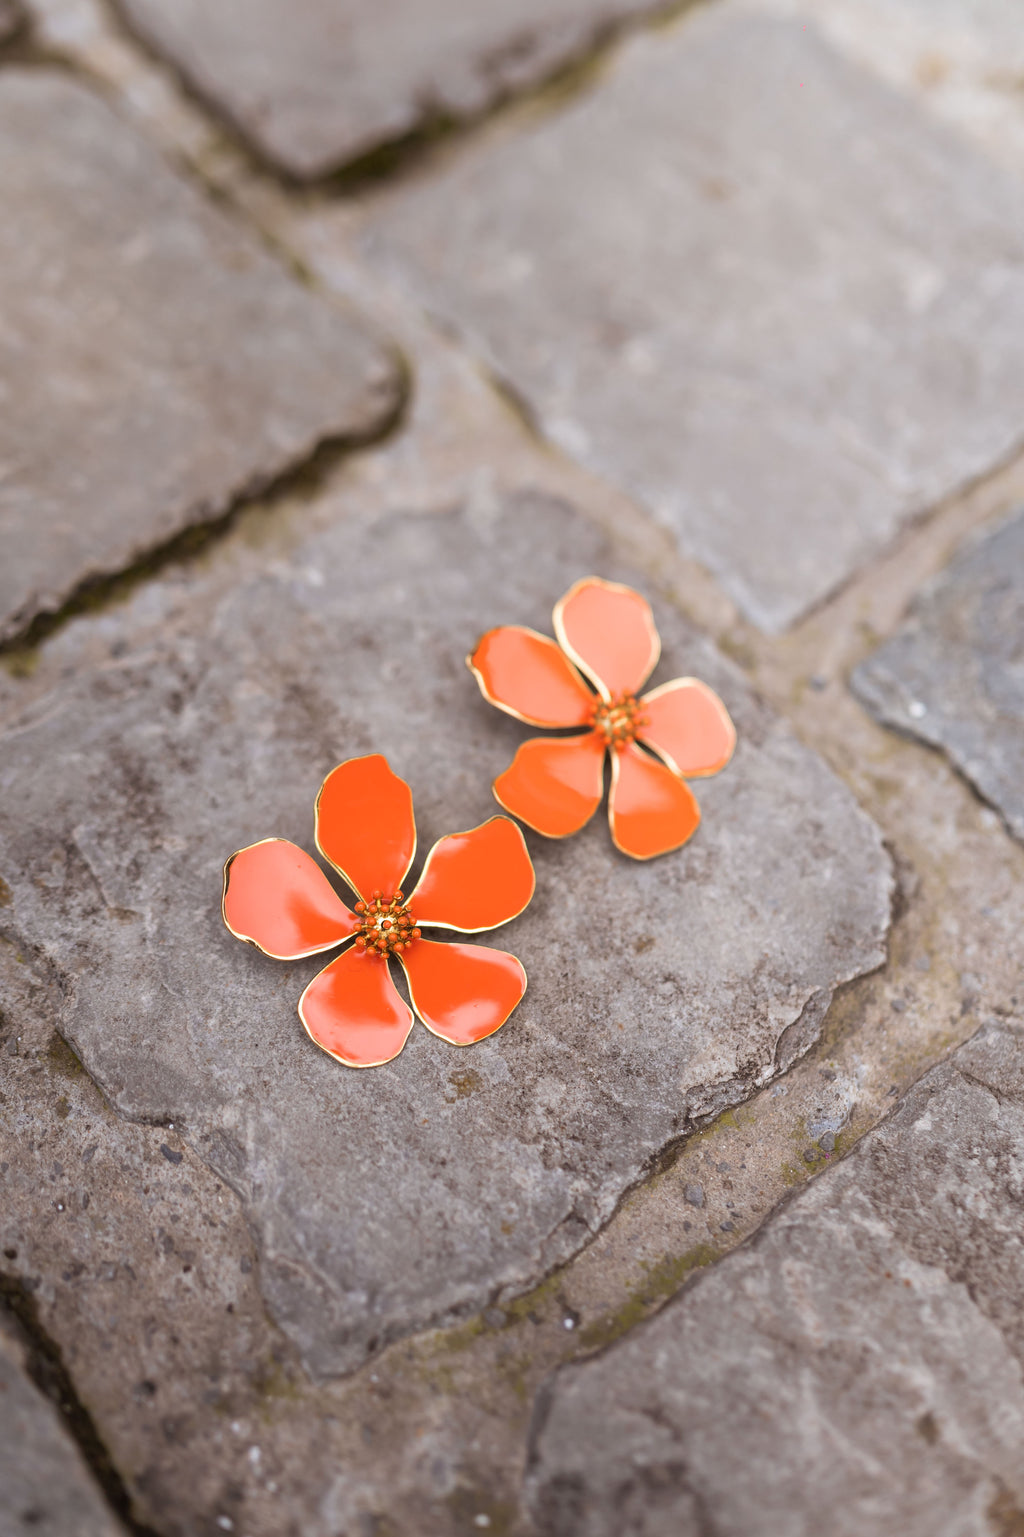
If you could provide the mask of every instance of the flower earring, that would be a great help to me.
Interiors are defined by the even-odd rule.
[[[301,959],[355,941],[308,984],[298,1003],[299,1018],[313,1041],[337,1060],[351,1067],[373,1067],[390,1061],[404,1049],[415,1017],[394,986],[388,962],[397,960],[405,974],[413,1007],[428,1030],[453,1045],[466,1046],[488,1037],[503,1025],[524,995],[527,975],[516,956],[477,945],[438,942],[423,937],[423,927],[479,933],[509,922],[526,908],[534,893],[535,875],[520,828],[500,814],[475,829],[441,838],[429,852],[417,885],[407,898],[401,888],[415,855],[416,835],[411,792],[379,753],[342,762],[322,783],[315,810],[317,848],[357,895],[352,910],[342,901],[318,864],[303,850],[285,839],[271,838],[239,850],[225,864],[222,903],[223,919],[230,932],[279,960]]]
[[[605,756],[612,758],[608,821],[616,848],[635,859],[649,859],[681,847],[701,822],[699,806],[685,779],[714,775],[730,761],[737,735],[721,699],[706,685],[694,678],[675,679],[638,698],[638,692],[660,658],[660,640],[648,602],[632,588],[590,576],[576,583],[555,606],[553,620],[558,643],[524,626],[502,626],[486,632],[467,661],[487,701],[529,725],[555,729],[576,727],[576,735],[529,739],[519,747],[511,766],[493,782],[493,793],[502,807],[543,835],[560,839],[579,831],[591,819],[603,796]]]

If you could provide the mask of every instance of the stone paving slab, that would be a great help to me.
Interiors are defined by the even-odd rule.
[[[24,14],[19,5],[13,0],[0,0],[0,44],[10,38],[20,27],[24,20]]]
[[[39,1327],[57,1349],[131,1502],[131,1514],[149,1533],[186,1534],[230,1530],[217,1519],[224,1516],[249,1537],[280,1537],[284,1533],[326,1537],[312,1519],[325,1481],[311,1413],[299,1414],[298,1392],[289,1396],[287,1426],[268,1446],[265,1415],[289,1352],[267,1317],[257,1285],[258,1262],[236,1197],[183,1143],[173,1127],[130,1124],[108,1105],[54,1028],[60,985],[42,956],[0,939],[0,1288],[12,1281],[32,1300]],[[255,1463],[231,1422],[241,1413],[246,1389],[264,1414],[259,1432],[265,1460]],[[298,1511],[282,1461],[307,1494]]]
[[[511,93],[533,85],[587,53],[617,25],[665,7],[665,0],[503,0],[501,5],[480,5],[477,0],[392,0],[386,7],[361,0],[223,0],[215,7],[197,0],[118,0],[123,14],[144,39],[175,63],[192,87],[235,122],[242,133],[282,170],[303,179],[323,175],[384,145],[445,122],[475,117]]]
[[[1024,1143],[1024,1035],[1019,1026],[993,1025],[920,1081],[891,1120],[869,1136],[846,1162],[820,1178],[771,1219],[757,1238],[707,1273],[656,1318],[601,1357],[556,1374],[539,1408],[529,1483],[539,1530],[554,1537],[705,1537],[809,1537],[826,1527],[838,1537],[1008,1537],[1024,1524],[1024,1294],[1020,1213]]]
[[[768,9],[815,22],[843,52],[860,61],[983,144],[988,153],[1019,170],[1024,168],[1024,106],[1021,102],[1019,84],[1024,68],[1024,32],[1016,8],[1002,0],[759,0]]]
[[[123,1537],[124,1528],[112,1515],[55,1408],[29,1379],[21,1347],[0,1325],[0,1537],[118,1537]]]
[[[841,681],[864,648],[854,633],[827,663],[835,682],[822,691],[805,683],[837,640],[832,609],[801,630],[797,646],[758,642],[760,661],[744,663],[818,751],[837,766],[894,846],[901,877],[885,967],[835,999],[819,1047],[732,1114],[721,1117],[622,1201],[607,1226],[568,1266],[525,1295],[454,1327],[398,1341],[359,1373],[312,1385],[263,1308],[257,1256],[237,1199],[171,1127],[130,1124],[110,1109],[51,1032],[61,999],[18,994],[31,980],[31,954],[0,942],[0,1159],[11,1163],[0,1192],[0,1250],[18,1248],[10,1269],[38,1282],[34,1295],[145,1523],[202,1531],[222,1513],[250,1537],[335,1537],[391,1528],[423,1537],[467,1537],[480,1513],[515,1532],[530,1406],[536,1389],[552,1367],[631,1327],[681,1283],[687,1267],[739,1242],[791,1186],[827,1162],[811,1140],[835,1132],[837,1148],[846,1148],[894,1104],[886,1091],[908,1084],[950,1045],[978,1029],[977,1007],[1008,1003],[1024,967],[1024,927],[1020,922],[1024,850],[946,765],[895,733],[881,733]],[[425,327],[403,329],[404,314],[382,310],[375,320],[412,361],[417,385],[402,432],[350,459],[310,498],[300,490],[246,510],[210,565],[244,581],[251,560],[289,559],[295,532],[367,514],[367,505],[427,509],[470,501],[476,520],[493,521],[498,488],[533,483],[588,508],[651,573],[666,556],[646,550],[626,500],[534,441],[453,345]],[[32,671],[0,665],[0,716],[21,715],[69,670],[110,659],[102,623],[74,623],[47,641]],[[840,608],[892,629],[901,609],[878,610],[885,579],[872,580],[870,609],[850,590]],[[675,564],[660,567],[691,609],[701,586]],[[325,283],[344,275],[325,262],[314,267]],[[786,675],[773,678],[766,657],[785,658]],[[317,253],[311,242],[298,248],[311,268]],[[684,1198],[700,1182],[704,1206]],[[921,530],[930,544],[942,517]]]
[[[601,820],[563,846],[534,841],[539,895],[500,940],[525,960],[531,988],[510,1025],[468,1055],[417,1029],[397,1062],[366,1074],[346,1071],[307,1042],[294,1009],[316,961],[283,967],[239,945],[219,925],[220,863],[235,848],[274,833],[311,847],[313,796],[324,773],[344,756],[380,750],[413,784],[422,845],[494,812],[488,786],[524,732],[481,700],[462,661],[479,632],[501,619],[546,627],[551,604],[580,573],[609,568],[603,539],[586,519],[557,503],[526,495],[468,511],[333,524],[278,554],[153,583],[126,609],[78,623],[58,644],[71,646],[69,679],[5,721],[0,742],[0,868],[13,896],[3,921],[49,957],[65,994],[64,1027],[89,1070],[125,1116],[173,1124],[239,1194],[257,1240],[264,1297],[317,1376],[346,1370],[387,1339],[527,1287],[584,1244],[659,1150],[698,1119],[742,1098],[815,1039],[835,985],[881,963],[889,917],[891,870],[877,830],[833,775],[748,693],[735,670],[661,604],[664,656],[657,678],[697,672],[722,692],[740,728],[740,749],[728,772],[700,786],[705,825],[680,856],[638,867],[615,854]],[[99,644],[100,660],[76,673],[74,657]]]
[[[463,336],[517,390],[550,438],[651,508],[677,535],[684,553],[705,562],[749,617],[768,632],[782,629],[840,584],[915,514],[1007,454],[1024,434],[1020,405],[1024,360],[1016,340],[1024,322],[1024,186],[943,125],[825,44],[811,26],[726,3],[699,9],[670,28],[629,40],[599,84],[557,113],[520,118],[368,207],[364,251]]]
[[[944,751],[984,798],[1001,813],[1011,831],[1024,841],[1024,513],[1018,513],[992,534],[968,546],[917,601],[904,627],[854,672],[853,690],[879,720]]]
[[[98,98],[64,74],[10,67],[0,79],[0,175],[0,438],[0,641],[18,632],[40,611],[53,610],[87,578],[121,569],[153,546],[224,511],[239,495],[258,488],[306,458],[323,439],[363,439],[382,428],[396,411],[402,388],[395,362],[360,324],[315,299],[243,231],[177,175]]]

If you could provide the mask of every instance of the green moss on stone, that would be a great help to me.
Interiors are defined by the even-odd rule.
[[[628,1301],[618,1309],[586,1326],[580,1333],[579,1342],[585,1348],[599,1348],[610,1344],[620,1338],[649,1315],[654,1308],[674,1295],[694,1271],[711,1263],[719,1257],[719,1249],[711,1244],[704,1242],[678,1255],[667,1255],[657,1263],[646,1267],[647,1273],[632,1291]]]
[[[75,1052],[59,1033],[53,1032],[46,1051],[46,1058],[53,1070],[71,1078],[79,1078],[84,1072],[83,1065]]]

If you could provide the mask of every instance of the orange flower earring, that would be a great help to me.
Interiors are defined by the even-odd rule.
[[[415,855],[416,835],[411,791],[379,753],[342,762],[323,782],[315,807],[316,847],[357,896],[350,911],[311,855],[285,839],[271,838],[237,851],[224,866],[222,916],[229,931],[276,959],[295,960],[330,950],[351,939],[355,942],[311,981],[298,1001],[298,1015],[315,1044],[349,1067],[384,1065],[403,1050],[415,1017],[394,986],[388,962],[397,959],[405,974],[415,1012],[430,1031],[454,1046],[472,1045],[500,1029],[526,991],[526,972],[514,955],[477,945],[441,943],[423,937],[423,927],[474,933],[498,927],[522,913],[534,894],[535,875],[520,828],[500,814],[472,830],[443,837],[430,849],[417,885],[407,898],[401,888]]]
[[[681,847],[701,822],[699,806],[685,779],[714,775],[729,763],[736,741],[735,728],[721,700],[708,686],[693,678],[673,679],[640,698],[636,696],[660,657],[660,640],[648,602],[632,588],[591,576],[578,581],[555,606],[553,620],[558,642],[520,625],[498,627],[485,633],[467,661],[487,701],[531,726],[582,729],[572,736],[529,739],[520,746],[510,767],[493,782],[494,796],[506,810],[546,837],[563,838],[580,830],[595,813],[603,795],[605,756],[610,753],[612,772],[608,811],[615,847],[635,859],[649,859]]]

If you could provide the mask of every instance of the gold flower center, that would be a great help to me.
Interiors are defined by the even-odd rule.
[[[356,902],[354,910],[360,921],[355,942],[355,950],[374,954],[385,959],[392,954],[403,951],[412,941],[420,937],[420,930],[415,926],[411,911],[405,904],[404,894],[399,889],[389,898],[379,891],[374,892],[369,902]]]
[[[602,733],[609,747],[620,750],[628,743],[634,740],[638,731],[647,721],[635,696],[630,693],[623,693],[607,701],[600,699],[594,704],[593,715],[594,729]]]

